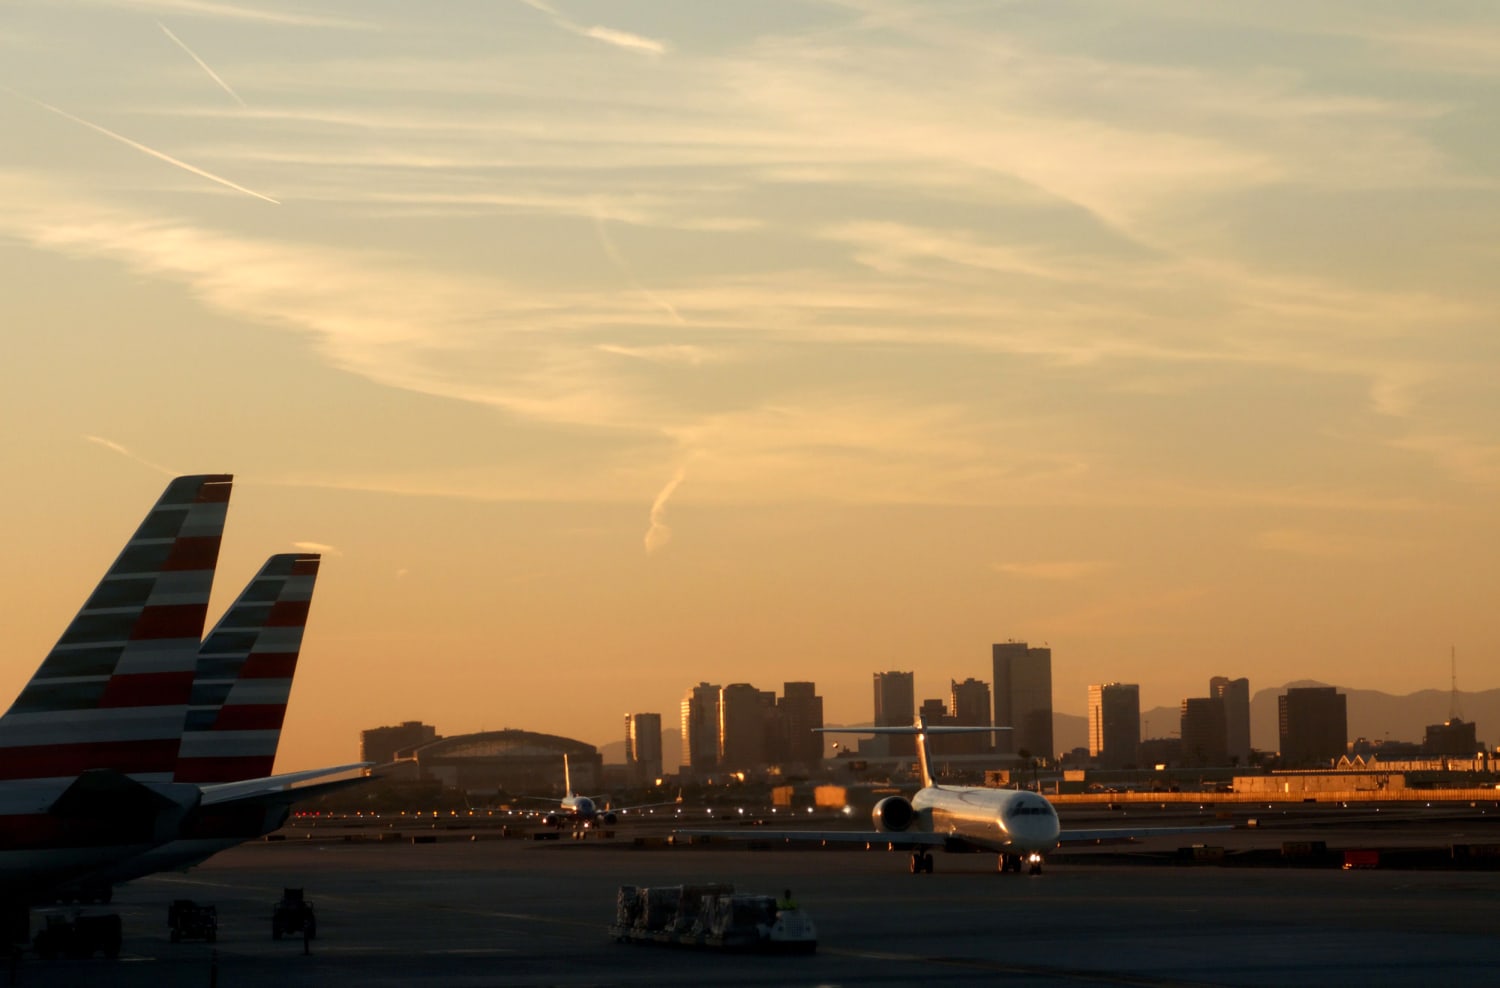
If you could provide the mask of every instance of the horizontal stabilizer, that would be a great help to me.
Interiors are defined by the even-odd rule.
[[[203,786],[203,805],[208,806],[220,805],[228,802],[295,791],[302,799],[302,789],[314,787],[301,785],[318,780],[363,771],[373,766],[372,762],[359,762],[319,769],[307,770],[248,780]],[[343,781],[353,783],[365,780],[366,776],[362,774]]]

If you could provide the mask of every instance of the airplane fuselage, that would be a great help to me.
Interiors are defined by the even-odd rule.
[[[1055,810],[1045,798],[1034,792],[990,788],[929,786],[918,791],[910,801],[916,813],[915,826],[981,848],[1001,853],[1029,854],[1050,851],[1057,845],[1060,827]]]

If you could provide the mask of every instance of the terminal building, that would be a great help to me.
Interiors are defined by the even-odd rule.
[[[377,774],[398,781],[438,782],[445,787],[472,793],[549,794],[562,792],[565,754],[575,792],[599,793],[603,777],[602,754],[592,745],[570,738],[515,729],[506,729],[442,738],[402,751],[397,759],[383,767]]]

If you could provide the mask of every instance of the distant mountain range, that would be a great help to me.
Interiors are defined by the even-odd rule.
[[[1347,697],[1349,737],[1421,742],[1427,726],[1448,721],[1453,698],[1451,691],[1425,690],[1405,695],[1338,687]],[[1251,698],[1252,747],[1265,751],[1276,751],[1279,746],[1277,699],[1288,688],[1330,685],[1314,681],[1299,681],[1258,691]],[[1478,692],[1458,692],[1461,719],[1477,724],[1480,741],[1500,735],[1500,688]],[[1054,712],[1054,743],[1059,753],[1088,745],[1087,716]],[[1143,737],[1174,737],[1180,729],[1180,710],[1176,707],[1159,706],[1142,711]],[[668,771],[674,771],[680,757],[681,743],[679,730],[665,728],[661,733],[663,752]],[[623,765],[625,748],[623,740],[599,747],[605,763]],[[826,754],[832,756],[831,739]]]

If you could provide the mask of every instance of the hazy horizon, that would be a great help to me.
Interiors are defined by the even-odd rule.
[[[914,670],[918,697],[946,695],[948,679],[990,678],[990,643],[1014,638],[1052,646],[1055,708],[1081,711],[1089,682],[1138,681],[1147,706],[1204,694],[1209,675],[1247,676],[1253,686],[1311,678],[1397,693],[1447,686],[1450,647],[1466,690],[1500,687],[1500,561],[1500,282],[1492,276],[1500,214],[1500,10],[1459,3],[1208,6],[1165,0],[1098,5],[954,0],[778,0],[736,7],[669,0],[457,0],[441,10],[334,0],[256,5],[192,0],[21,0],[0,15],[0,284],[7,565],[0,695],[17,693],[172,474],[227,471],[237,476],[209,623],[271,553],[318,545],[325,555],[277,765],[284,770],[347,761],[361,729],[416,718],[456,733],[510,725],[607,743],[630,711],[672,712],[692,683],[816,681],[830,722],[867,718],[874,670]]]

